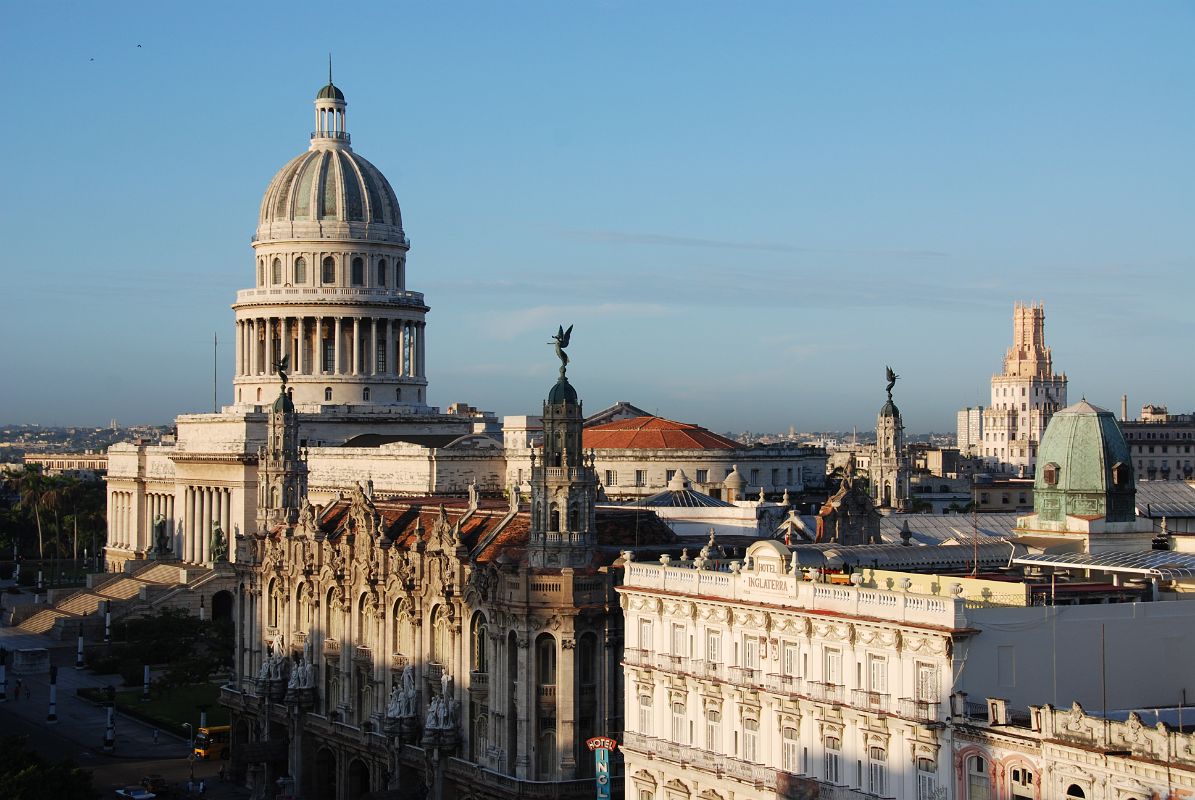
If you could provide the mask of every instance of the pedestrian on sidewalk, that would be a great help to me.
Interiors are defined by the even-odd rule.
[[[20,700],[21,696],[21,692],[23,683],[21,678],[17,676],[15,683],[15,699]]]
[[[155,728],[152,734],[152,738],[154,745],[158,744],[159,738],[159,730]]]
[[[205,795],[206,789],[206,783],[204,779],[201,779],[199,783],[199,788],[198,790],[201,797]]]

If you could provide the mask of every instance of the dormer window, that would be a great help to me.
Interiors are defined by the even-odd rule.
[[[1122,487],[1129,485],[1131,481],[1131,467],[1123,462],[1117,462],[1112,467],[1111,473],[1113,486]]]
[[[1056,463],[1051,462],[1045,465],[1043,469],[1043,482],[1048,486],[1054,486],[1058,485],[1060,468]]]

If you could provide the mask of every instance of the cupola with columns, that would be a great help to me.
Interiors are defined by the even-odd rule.
[[[392,186],[375,166],[353,151],[347,127],[347,104],[342,91],[334,84],[330,78],[315,98],[315,125],[307,150],[287,163],[271,181],[263,197],[253,246],[256,255],[254,288],[239,291],[233,307],[236,317],[234,401],[237,406],[264,406],[274,399],[273,365],[289,355],[291,399],[299,412],[317,411],[320,406],[353,406],[357,411],[390,410],[397,406],[417,411],[426,410],[425,315],[429,309],[421,293],[407,289],[407,255],[410,244],[403,229],[400,208]]]

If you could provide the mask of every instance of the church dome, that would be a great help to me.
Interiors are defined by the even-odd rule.
[[[330,81],[317,93],[316,100],[329,99],[344,101],[345,97],[339,88]]]
[[[888,418],[899,417],[900,413],[898,408],[890,398],[882,408],[879,414],[880,417]]]
[[[1034,511],[1044,519],[1061,521],[1067,516],[1106,517],[1110,522],[1131,520],[1135,514],[1135,485],[1129,449],[1113,414],[1084,400],[1054,413],[1040,443],[1034,485]]]

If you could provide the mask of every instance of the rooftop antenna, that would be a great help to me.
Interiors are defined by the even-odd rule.
[[[330,51],[328,55],[329,79],[329,85],[332,85],[333,81],[332,80],[332,55]]]
[[[217,369],[218,337],[216,331],[213,334],[213,413],[218,413],[217,400]]]

